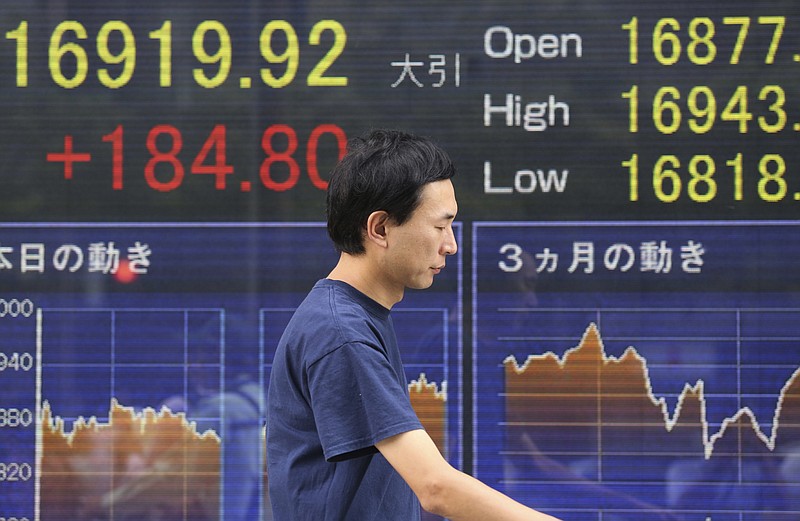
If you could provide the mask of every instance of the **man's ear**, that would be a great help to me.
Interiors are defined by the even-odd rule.
[[[387,246],[387,225],[389,218],[387,211],[375,211],[369,215],[366,224],[366,240],[382,247]]]

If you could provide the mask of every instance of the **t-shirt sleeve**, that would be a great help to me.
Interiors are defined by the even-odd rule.
[[[330,461],[344,459],[375,451],[374,444],[388,437],[408,431],[423,428],[409,400],[407,390],[402,386],[394,370],[381,351],[362,343],[350,343],[342,346],[311,365],[308,372],[308,382],[315,423],[319,434],[325,458]]]

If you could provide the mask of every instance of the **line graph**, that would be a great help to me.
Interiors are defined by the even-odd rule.
[[[146,243],[152,254],[148,272],[124,281],[109,273],[62,270],[47,263],[39,273],[17,278],[8,272],[0,273],[7,284],[0,298],[0,375],[4,388],[0,414],[0,518],[73,519],[233,521],[272,518],[265,491],[264,400],[272,354],[288,317],[314,283],[337,262],[323,223],[219,224],[147,223],[47,225],[21,222],[4,230],[4,244],[35,244],[45,258],[86,245],[103,243],[109,253],[125,244]],[[455,465],[461,465],[461,264],[455,261],[426,293],[409,294],[393,313],[413,399],[419,403],[441,449]]]
[[[781,506],[798,490],[793,468],[800,436],[800,364],[769,364],[769,374],[788,374],[783,380],[773,382],[769,393],[761,380],[762,392],[736,395],[714,392],[725,375],[763,370],[764,366],[742,363],[715,368],[718,374],[687,381],[672,381],[670,401],[653,388],[654,373],[674,374],[667,363],[650,367],[644,353],[663,350],[660,340],[679,343],[685,340],[680,334],[661,339],[643,335],[640,340],[615,346],[616,355],[608,354],[601,329],[591,322],[580,337],[569,343],[560,338],[512,336],[501,340],[518,352],[521,345],[565,346],[559,349],[542,349],[524,358],[513,355],[496,358],[495,366],[502,369],[504,383],[494,400],[484,399],[481,403],[495,414],[484,414],[482,421],[494,416],[500,437],[482,436],[482,444],[493,443],[497,455],[484,452],[480,470],[497,476],[498,484],[507,491],[531,502],[556,494],[554,486],[571,487],[596,503],[571,499],[568,511],[588,513],[600,504],[604,510],[629,509],[672,516],[676,519],[706,519],[690,515],[702,497],[702,511],[715,519],[732,508],[749,520],[769,504]],[[502,309],[516,317],[523,312],[531,329],[553,320],[553,314],[545,310]],[[612,324],[627,315],[627,323],[643,310],[610,309],[607,315],[603,309],[591,312],[599,323]],[[735,342],[745,354],[763,337],[740,336]],[[769,311],[732,309],[726,311],[746,321],[749,312],[764,317]],[[775,310],[782,317],[800,318],[800,309]],[[780,336],[773,331],[771,340],[800,342],[800,337]],[[663,389],[665,380],[663,374],[658,379]],[[584,309],[573,314],[586,315]]]
[[[411,403],[425,429],[443,454],[447,454],[448,450],[447,441],[447,400],[446,381],[442,382],[441,387],[435,382],[428,382],[426,374],[422,372],[418,379],[412,380],[409,384]]]
[[[790,283],[779,289],[778,275],[792,272],[791,262],[776,254],[784,243],[800,236],[797,226],[704,223],[616,224],[505,225],[489,223],[474,230],[473,310],[475,434],[475,469],[477,476],[519,500],[570,521],[662,519],[681,521],[787,521],[800,516],[800,472],[800,299]],[[638,244],[662,236],[668,245],[691,239],[705,246],[705,270],[695,274],[638,272],[634,274],[535,269],[538,250],[570,257],[591,242],[602,252],[616,244]],[[770,257],[770,274],[756,269],[761,257]]]
[[[106,424],[93,417],[88,420],[80,419],[72,423],[71,430],[65,430],[64,420],[51,416],[49,403],[45,402],[42,409],[42,440],[41,487],[48,492],[42,497],[41,520],[62,519],[66,516],[126,519],[132,517],[151,518],[155,515],[171,515],[177,518],[206,519],[218,518],[221,483],[220,455],[221,445],[219,435],[210,429],[199,434],[195,424],[188,422],[184,413],[174,414],[165,407],[158,411],[147,407],[139,413],[112,400]]]
[[[780,391],[772,420],[771,435],[765,434],[751,409],[745,406],[723,421],[718,431],[710,432],[704,393],[705,383],[700,379],[695,384],[685,383],[673,411],[669,410],[665,399],[655,397],[648,375],[647,361],[632,347],[628,347],[620,358],[606,355],[597,325],[590,324],[578,346],[568,350],[560,357],[552,352],[530,356],[520,365],[512,354],[503,362],[506,368],[506,426],[534,427],[548,424],[537,419],[529,421],[525,419],[547,417],[552,425],[571,425],[580,414],[574,413],[588,408],[581,404],[587,400],[596,402],[593,421],[582,421],[581,425],[589,424],[601,430],[613,424],[629,430],[646,426],[662,427],[665,433],[676,433],[687,425],[700,430],[694,434],[695,442],[701,441],[705,460],[712,457],[716,443],[721,442],[726,435],[738,436],[739,453],[746,449],[751,454],[761,452],[753,437],[758,439],[769,452],[775,451],[782,418],[786,423],[783,435],[788,445],[796,440],[797,420],[800,410],[800,367],[796,370]],[[554,409],[564,412],[561,417],[555,417],[552,405],[550,414],[537,414],[536,401],[554,397],[559,402]],[[607,448],[599,447],[598,452],[613,455]],[[570,407],[561,400],[578,402]],[[570,381],[562,388],[558,386],[560,381]],[[658,442],[660,448],[674,444]]]
[[[211,386],[219,391],[223,383],[225,310],[196,308],[53,308],[41,309],[41,372],[40,471],[35,478],[41,491],[40,518],[44,520],[71,518],[161,518],[222,519],[224,510],[222,488],[223,475],[221,438],[224,434],[224,409],[198,411],[193,395],[198,388]],[[160,382],[156,389],[143,384],[155,377]],[[187,411],[195,420],[187,420]]]
[[[174,401],[184,412],[192,388],[201,385],[221,386],[224,361],[225,310],[209,308],[121,307],[70,308],[47,307],[43,309],[43,370],[46,374],[43,385],[43,397],[62,418],[73,422],[82,416],[107,417],[111,398],[140,409]],[[156,387],[136,385],[155,378],[160,384]]]

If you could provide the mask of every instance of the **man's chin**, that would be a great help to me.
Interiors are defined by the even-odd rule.
[[[415,281],[413,286],[409,286],[409,289],[422,290],[430,288],[434,282],[434,278],[432,276],[427,279],[422,279]]]

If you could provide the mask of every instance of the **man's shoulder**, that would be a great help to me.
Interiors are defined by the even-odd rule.
[[[374,343],[375,335],[369,324],[370,320],[368,311],[349,295],[328,280],[315,285],[296,309],[282,337],[282,343],[286,343],[297,354],[304,352],[303,357],[310,363],[346,344],[355,343]]]
[[[361,303],[341,288],[324,279],[316,284],[309,292],[294,313],[294,321],[302,321],[302,327],[329,327],[329,322],[336,322],[353,317],[364,317],[368,313]]]

